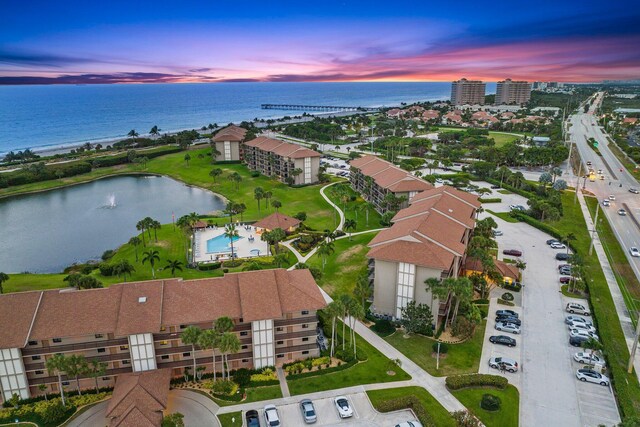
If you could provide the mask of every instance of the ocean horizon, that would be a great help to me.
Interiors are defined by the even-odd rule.
[[[81,144],[103,142],[125,137],[132,128],[142,136],[157,124],[162,133],[199,128],[210,123],[224,124],[246,120],[275,118],[303,114],[301,110],[262,110],[261,103],[373,107],[390,107],[408,103],[450,99],[450,82],[397,82],[329,83],[271,83],[194,83],[172,84],[120,84],[0,86],[0,127],[3,131],[0,137],[0,153],[29,149],[40,151]],[[487,83],[487,93],[495,92],[495,83]]]

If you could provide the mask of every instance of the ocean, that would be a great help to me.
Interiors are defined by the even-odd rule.
[[[164,132],[198,128],[211,123],[224,124],[257,118],[274,118],[286,115],[300,115],[303,111],[261,110],[262,103],[375,107],[390,106],[419,101],[447,100],[450,96],[450,82],[412,82],[382,83],[233,83],[70,85],[0,86],[0,154],[29,148],[36,150],[50,149],[90,142],[108,141],[125,136],[133,128],[142,136],[156,124]],[[487,92],[495,91],[495,85],[487,84]]]

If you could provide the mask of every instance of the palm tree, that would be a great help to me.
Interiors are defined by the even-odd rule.
[[[146,224],[145,220],[139,220],[136,225],[136,229],[141,232],[143,246],[146,246],[145,238],[144,231],[145,233]]]
[[[145,264],[147,262],[150,264],[152,272],[152,278],[155,279],[155,272],[154,268],[156,261],[160,261],[159,252],[156,250],[151,250],[143,252],[142,264]]]
[[[236,191],[238,191],[240,186],[240,182],[242,181],[242,176],[237,172],[233,172],[229,177],[230,180],[235,183],[236,189]]]
[[[97,394],[99,390],[98,383],[98,377],[105,375],[108,364],[104,362],[101,362],[96,359],[94,359],[89,362],[88,367],[87,373],[92,377],[93,377],[95,381],[95,386],[96,392]]]
[[[223,379],[225,379],[225,363],[224,356],[225,348],[227,348],[223,346],[223,337],[227,334],[235,335],[231,332],[234,328],[234,323],[232,319],[226,315],[215,320],[213,324],[213,328],[218,335],[218,347],[223,354],[223,367],[222,371]],[[227,373],[227,380],[228,378],[228,371]],[[226,339],[229,340],[229,338]]]
[[[47,385],[45,384],[39,384],[38,387],[39,391],[43,392],[44,393],[45,401],[48,401],[48,396],[46,392],[47,388]]]
[[[318,246],[317,253],[322,256],[322,265],[323,271],[324,271],[326,263],[326,257],[331,254],[335,251],[333,243],[324,241]]]
[[[590,366],[593,365],[593,358],[594,352],[598,351],[602,351],[603,347],[603,346],[599,341],[592,337],[591,337],[585,341],[582,345],[582,346],[585,351],[587,350],[591,350],[590,353]]]
[[[260,201],[264,198],[264,190],[260,187],[256,187],[254,190],[254,197],[256,201],[257,199],[258,205],[258,210],[260,213],[261,205]]]
[[[236,353],[240,350],[241,344],[239,339],[235,333],[229,332],[224,332],[220,338],[220,350],[223,355],[223,370],[227,369],[226,370],[227,374],[227,379],[229,378],[228,355],[232,353]]]
[[[342,302],[339,300],[335,300],[330,303],[327,306],[324,310],[327,315],[331,318],[332,324],[331,337],[331,341],[330,356],[333,357],[335,348],[336,330],[336,322],[337,318],[341,315],[343,311]]]
[[[84,356],[73,354],[68,356],[66,360],[66,371],[67,375],[74,377],[76,382],[78,394],[81,395],[79,380],[79,376],[88,373],[88,367],[87,362]]]
[[[438,313],[434,311],[433,304],[436,298],[439,302],[447,297],[450,291],[449,287],[439,279],[434,277],[432,277],[425,280],[424,283],[426,286],[426,291],[429,292],[430,291],[432,295],[431,304],[431,310],[434,314],[435,322],[435,330],[438,331]]]
[[[189,326],[182,331],[181,338],[182,342],[186,345],[191,345],[192,352],[193,366],[193,370],[194,382],[197,382],[196,371],[196,362],[195,345],[199,342],[199,338],[202,331],[201,329],[195,326]]]
[[[124,276],[124,281],[126,282],[127,277],[128,273],[130,276],[135,270],[134,266],[130,264],[128,260],[126,259],[120,259],[115,265],[113,270],[115,274],[119,277],[122,275]]]
[[[278,212],[279,208],[282,207],[282,203],[278,200],[274,200],[271,202],[271,206],[275,208],[276,212]]]
[[[161,129],[159,129],[157,125],[154,125],[149,132],[153,137],[157,137],[158,136]]]
[[[352,239],[352,231],[356,229],[357,225],[356,221],[353,219],[346,219],[343,226],[344,229],[349,231],[349,241],[353,240]]]
[[[351,302],[348,306],[348,312],[349,318],[352,323],[350,326],[351,330],[352,345],[354,353],[354,357],[357,357],[357,348],[355,328],[357,320],[358,322],[365,318],[365,311],[364,306],[360,304],[357,300],[351,298]]]
[[[183,270],[182,266],[184,266],[182,262],[178,260],[167,260],[167,264],[164,269],[170,269],[172,277],[175,277],[175,272],[176,270],[181,271]]]
[[[209,173],[209,174],[213,179],[215,185],[216,182],[216,178],[219,176],[223,173],[222,169],[218,168],[213,168]]]
[[[157,230],[160,230],[162,226],[160,222],[156,220],[152,220],[150,223],[150,228],[154,230],[154,237],[156,244],[158,241],[157,234]]]
[[[214,383],[216,380],[216,351],[215,351],[218,346],[220,337],[220,333],[213,329],[205,329],[200,335],[198,341],[198,345],[204,350],[211,350],[212,352]]]
[[[269,202],[272,196],[272,192],[270,191],[265,191],[263,195],[263,196],[266,202],[268,208],[269,205]]]
[[[136,263],[137,261],[138,263],[138,250],[137,248],[140,243],[141,243],[141,239],[139,237],[135,236],[131,238],[128,243],[134,246]]]
[[[571,232],[564,236],[565,237],[561,240],[566,244],[567,248],[567,254],[569,254],[569,242],[577,240],[576,239],[576,237],[574,233]]]
[[[291,171],[291,175],[295,182],[295,178],[301,174],[302,174],[303,170],[299,168],[296,168]]]
[[[135,138],[136,138],[140,135],[134,130],[136,129],[133,129],[128,132],[127,136],[131,137],[134,141],[135,143]]]
[[[278,268],[282,268],[282,264],[286,264],[288,261],[288,256],[286,253],[283,253],[275,255],[273,262]]]
[[[3,283],[9,280],[9,275],[3,272],[0,272],[0,294],[4,293],[3,292]]]
[[[45,364],[47,371],[51,374],[57,375],[58,379],[58,385],[60,392],[63,406],[66,406],[66,402],[64,394],[64,390],[62,386],[62,373],[65,372],[66,374],[66,358],[62,353],[58,353],[47,359]]]
[[[360,275],[356,281],[355,287],[353,293],[354,291],[354,296],[360,300],[363,307],[365,306],[365,301],[370,297],[372,293],[372,289],[369,282],[369,278],[366,273]]]
[[[189,153],[186,153],[184,157],[184,159],[186,163],[187,166],[189,166],[189,162],[191,159],[191,157]]]
[[[234,240],[239,237],[239,233],[234,224],[230,223],[225,226],[225,229],[224,236],[229,239],[231,248],[231,258],[235,257],[234,256],[234,248],[233,244]]]
[[[459,306],[462,301],[470,301],[473,295],[473,291],[471,283],[467,277],[459,277],[457,278],[451,278],[445,279],[445,282],[450,281],[450,287],[456,299],[456,303],[451,320],[452,324],[454,322],[458,312]]]

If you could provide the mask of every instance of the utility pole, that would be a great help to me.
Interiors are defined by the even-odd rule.
[[[632,373],[633,369],[633,363],[635,358],[635,354],[638,346],[638,342],[640,335],[640,315],[637,322],[637,323],[634,340],[630,354],[630,357],[628,365],[628,373]]]
[[[436,366],[436,370],[440,369],[439,368],[440,350],[440,344],[441,344],[439,339],[438,338],[437,353]],[[637,337],[636,339],[636,345],[637,343]]]
[[[596,211],[593,229],[591,233],[591,241],[589,250],[589,254],[591,257],[594,244],[594,240],[597,226],[598,216],[600,208],[599,209],[600,203],[597,203],[596,207]]]

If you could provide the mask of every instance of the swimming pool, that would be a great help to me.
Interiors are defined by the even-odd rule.
[[[207,253],[218,253],[229,252],[231,251],[230,242],[229,238],[228,238],[223,235],[220,235],[208,240],[207,241]],[[234,243],[239,240],[243,238],[238,236],[233,238]]]

